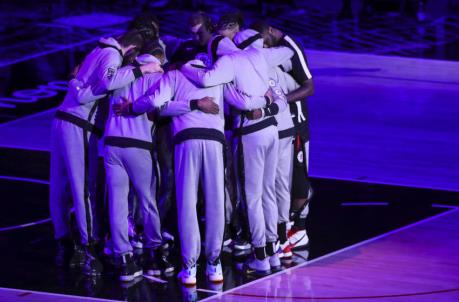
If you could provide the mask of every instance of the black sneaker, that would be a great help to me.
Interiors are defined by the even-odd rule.
[[[153,276],[160,276],[162,272],[166,275],[169,275],[174,272],[175,268],[168,258],[168,251],[164,247],[160,247],[155,250],[150,251],[149,258],[147,262],[147,274]]]
[[[84,249],[80,244],[75,245],[75,246],[73,254],[70,260],[69,266],[72,268],[83,267],[85,263],[86,259],[86,257]]]
[[[67,238],[65,239],[61,239],[57,240],[57,247],[56,251],[55,262],[56,266],[60,267],[64,267],[68,266],[72,257],[72,255],[74,251],[74,244],[72,240]]]
[[[96,255],[95,251],[93,246],[85,246],[83,247],[84,253],[84,263],[82,267],[82,271],[84,275],[91,276],[99,276],[101,275],[103,270],[103,266],[102,264]]]
[[[250,242],[249,242],[244,238],[242,236],[238,236],[234,241],[233,239],[233,248],[237,250],[250,250],[252,246],[251,246]]]
[[[121,268],[119,280],[125,282],[129,282],[133,280],[137,277],[142,276],[143,272],[142,268],[138,266],[135,262],[132,254],[128,253],[121,256]]]

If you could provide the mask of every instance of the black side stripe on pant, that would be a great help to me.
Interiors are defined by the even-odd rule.
[[[93,241],[92,218],[92,210],[89,198],[90,196],[88,184],[89,184],[89,136],[89,132],[83,128],[84,153],[84,201],[86,222],[87,226],[88,244],[91,245]],[[99,102],[96,101],[90,111],[88,117],[88,124],[90,120],[91,120],[95,113]]]

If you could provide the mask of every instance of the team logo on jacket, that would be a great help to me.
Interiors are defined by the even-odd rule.
[[[297,158],[298,162],[302,164],[303,162],[303,151],[299,151],[297,155]]]
[[[112,77],[113,77],[117,70],[117,68],[115,67],[110,67],[107,72],[107,77],[108,79],[112,79]]]

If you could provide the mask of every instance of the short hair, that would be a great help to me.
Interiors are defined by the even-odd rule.
[[[243,15],[239,12],[230,12],[232,13],[227,13],[221,16],[217,24],[217,29],[221,30],[233,27],[238,24],[242,28],[244,23]]]
[[[134,45],[135,47],[139,49],[143,47],[145,42],[145,38],[143,36],[138,30],[134,29],[130,30],[123,35],[118,39],[119,44],[124,47],[126,47],[130,45]]]
[[[151,41],[146,43],[140,52],[142,54],[149,54],[155,56],[159,56],[164,55],[164,50],[158,39]]]
[[[214,30],[213,22],[211,16],[201,11],[199,11],[194,13],[189,17],[188,22],[189,26],[195,26],[202,23],[205,27],[207,30],[212,31]]]
[[[269,24],[266,20],[260,19],[251,24],[249,28],[254,30],[260,33],[263,33],[269,30],[270,25]]]
[[[152,39],[157,39],[159,36],[158,27],[159,29],[159,20],[154,14],[150,13],[141,13],[134,18],[128,25],[128,30],[137,30],[143,34],[146,40]],[[156,23],[157,27],[153,26],[152,23]]]

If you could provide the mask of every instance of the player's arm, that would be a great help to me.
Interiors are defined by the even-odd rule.
[[[303,99],[314,94],[314,85],[313,80],[312,78],[304,81],[299,88],[296,89],[287,94],[287,98],[288,102],[295,102]]]
[[[270,104],[270,100],[268,96],[251,96],[244,93],[236,89],[233,83],[229,83],[224,85],[224,98],[227,103],[236,108],[240,110],[245,111],[261,108],[265,107]]]
[[[235,74],[235,67],[232,59],[228,56],[223,56],[218,60],[217,60],[211,69],[206,69],[196,65],[191,61],[184,65],[181,69],[182,73],[191,81],[201,87],[210,87],[227,83],[231,82],[234,78]]]
[[[285,40],[289,45],[290,48],[294,51],[294,55],[291,60],[291,71],[289,72],[296,81],[301,86],[287,94],[287,98],[288,102],[295,102],[303,99],[314,94],[314,85],[312,77],[302,46],[297,43],[292,39],[288,36],[285,36]]]
[[[261,49],[263,55],[270,68],[274,68],[280,65],[289,60],[293,57],[294,53],[291,49],[287,47],[282,46],[280,47],[265,48]]]
[[[170,101],[174,98],[175,93],[176,81],[176,72],[169,72],[162,77],[158,84],[147,91],[145,95],[133,103],[132,110],[135,114],[152,111],[160,108],[166,103]]]
[[[98,77],[99,81],[96,87],[96,93],[109,92],[123,87],[127,85],[143,75],[144,73],[163,72],[160,63],[152,62],[138,67],[132,68],[132,66],[128,66],[120,68],[122,62],[121,61],[118,53],[111,51],[106,54],[100,64]]]

